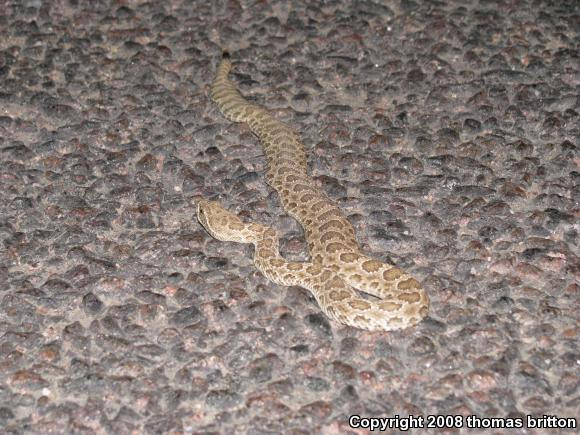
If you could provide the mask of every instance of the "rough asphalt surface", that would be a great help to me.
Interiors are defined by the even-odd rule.
[[[413,1],[244,2],[30,1],[0,1],[0,280],[0,425],[2,433],[365,433],[365,428],[349,428],[349,416],[397,418],[437,415],[446,432],[467,433],[467,417],[523,419],[524,428],[489,433],[560,433],[562,429],[529,429],[526,417],[577,418],[580,405],[579,167],[580,9],[578,1]],[[280,228],[286,258],[308,259],[301,227],[282,211],[276,194],[263,182],[264,160],[258,143],[245,126],[228,122],[208,99],[208,89],[223,47],[233,52],[234,81],[250,99],[266,106],[300,133],[308,150],[311,175],[352,220],[365,252],[410,270],[427,287],[432,302],[429,317],[418,326],[401,332],[371,333],[328,322],[307,290],[270,284],[252,265],[252,247],[214,241],[196,222],[195,201],[199,197],[217,198],[241,216]]]

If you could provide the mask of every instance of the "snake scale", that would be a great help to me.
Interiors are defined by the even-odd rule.
[[[197,202],[197,218],[210,235],[219,240],[253,244],[255,248],[254,261],[257,268],[270,280],[280,285],[305,287],[313,294],[322,310],[328,317],[346,325],[369,330],[389,331],[410,327],[421,321],[428,314],[429,302],[427,294],[418,281],[399,268],[370,258],[361,252],[353,227],[336,205],[322,192],[316,188],[314,180],[308,175],[306,151],[298,134],[285,124],[275,119],[264,107],[248,102],[228,78],[232,65],[229,54],[225,53],[210,88],[210,97],[229,121],[246,123],[261,143],[267,161],[266,182],[277,191],[284,209],[304,227],[310,255],[310,262],[290,262],[281,257],[279,250],[279,236],[274,229],[257,223],[245,222],[216,202],[203,199]],[[371,295],[377,298],[361,298],[353,288]]]

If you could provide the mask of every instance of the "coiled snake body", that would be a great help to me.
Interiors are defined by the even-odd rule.
[[[274,229],[257,223],[246,223],[214,201],[201,200],[197,202],[197,217],[208,233],[218,240],[250,243],[255,246],[254,262],[258,269],[269,279],[278,284],[289,286],[296,285],[308,289],[314,296],[325,314],[340,323],[369,330],[397,330],[417,324],[428,312],[429,300],[426,292],[416,280],[403,270],[368,257],[362,253],[356,241],[354,229],[336,205],[315,187],[314,180],[308,175],[305,149],[298,135],[285,124],[273,118],[265,108],[248,102],[228,78],[231,67],[230,55],[225,54],[211,86],[210,96],[227,119],[246,123],[261,142],[267,161],[266,182],[277,191],[285,210],[301,224],[305,231],[311,258],[311,262],[288,262],[280,256],[278,248],[278,234]],[[380,299],[362,299],[353,288],[375,296]]]

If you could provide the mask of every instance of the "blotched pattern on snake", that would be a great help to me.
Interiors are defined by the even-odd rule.
[[[216,202],[204,200],[197,201],[197,217],[208,233],[218,240],[253,244],[255,248],[254,263],[267,278],[278,284],[304,287],[312,293],[327,316],[343,324],[370,330],[395,330],[415,325],[428,314],[429,300],[427,294],[418,281],[399,268],[370,258],[361,252],[356,240],[354,229],[333,201],[315,187],[315,182],[307,173],[307,163],[305,149],[298,135],[287,125],[273,118],[264,107],[249,103],[228,78],[231,67],[229,54],[225,54],[211,86],[210,96],[227,119],[246,123],[261,142],[267,162],[266,182],[277,191],[285,210],[301,224],[304,229],[311,257],[311,262],[289,262],[280,256],[278,246],[279,236],[274,229],[257,223],[246,223]],[[362,298],[352,288],[358,289],[379,299]]]

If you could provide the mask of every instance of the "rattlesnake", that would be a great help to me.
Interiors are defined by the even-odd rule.
[[[427,315],[429,304],[427,293],[415,279],[401,269],[370,258],[362,253],[356,241],[354,229],[335,204],[316,188],[314,180],[307,174],[307,162],[305,149],[298,135],[287,125],[273,118],[264,107],[249,103],[240,93],[228,77],[232,65],[229,55],[225,53],[211,86],[210,95],[225,117],[232,121],[246,123],[261,142],[267,161],[266,182],[277,191],[285,210],[301,224],[305,231],[311,258],[311,262],[288,262],[280,256],[278,248],[278,234],[274,229],[257,223],[245,223],[234,214],[224,209],[219,203],[202,199],[197,202],[197,218],[210,235],[219,240],[254,244],[255,248],[254,262],[258,269],[271,281],[286,286],[296,285],[309,289],[326,315],[340,323],[369,330],[393,330],[405,328],[416,324]],[[379,298],[371,300],[359,297],[352,287]]]

